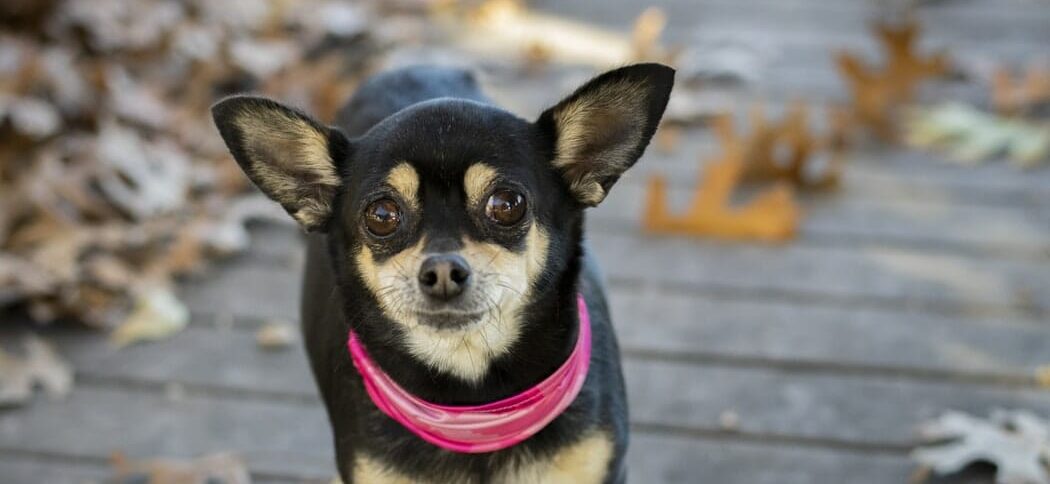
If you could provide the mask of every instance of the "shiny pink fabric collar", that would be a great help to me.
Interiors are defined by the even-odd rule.
[[[579,333],[575,347],[565,363],[551,375],[536,385],[519,393],[495,402],[480,405],[460,406],[440,405],[423,400],[409,393],[392,380],[370,357],[354,332],[350,332],[348,346],[354,364],[363,380],[366,391],[373,402],[381,411],[427,442],[451,451],[463,453],[484,453],[508,448],[534,435],[564,411],[579,394],[588,372],[591,353],[591,323],[583,296],[577,295]]]

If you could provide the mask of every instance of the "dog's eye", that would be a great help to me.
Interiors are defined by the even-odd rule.
[[[501,225],[508,226],[516,223],[522,219],[526,210],[526,202],[524,197],[521,193],[507,189],[502,189],[496,191],[490,196],[486,205],[486,215],[495,222]]]
[[[368,231],[373,235],[380,237],[388,236],[394,232],[398,227],[401,221],[401,213],[400,208],[396,202],[390,199],[380,199],[370,204],[367,209],[365,215],[365,224]]]

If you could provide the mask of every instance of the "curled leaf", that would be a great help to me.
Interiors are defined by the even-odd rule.
[[[287,322],[273,321],[266,324],[256,332],[256,340],[259,347],[263,349],[271,350],[282,349],[286,348],[296,341],[297,337],[295,328]]]
[[[643,223],[646,230],[652,233],[703,236],[731,239],[741,239],[777,242],[788,240],[795,236],[801,213],[794,199],[794,192],[790,186],[781,183],[767,189],[739,207],[730,205],[732,193],[741,180],[745,166],[745,148],[733,129],[731,119],[722,116],[716,123],[722,142],[723,154],[707,164],[691,204],[683,214],[672,214],[666,203],[666,181],[660,177],[654,177],[650,181]]]
[[[1031,412],[1020,410],[994,410],[987,421],[958,411],[949,411],[922,426],[919,431],[929,443],[912,451],[912,458],[922,465],[941,475],[955,473],[976,462],[987,462],[996,466],[996,482],[1002,484],[1038,484],[1050,482],[1050,469],[1046,466],[1050,455],[1050,423]]]
[[[227,453],[214,454],[187,461],[168,459],[156,459],[135,462],[118,453],[114,455],[112,461],[116,476],[112,483],[117,484],[143,483],[148,484],[250,484],[251,480],[246,463],[238,456]]]
[[[968,105],[957,103],[950,103],[930,108],[915,108],[910,112],[905,125],[907,142],[913,146],[938,150],[946,152],[951,160],[972,164],[1004,155],[1021,167],[1028,167],[1045,161],[1050,153],[1050,124],[1043,124],[986,113]]]
[[[0,348],[0,407],[23,404],[31,398],[35,387],[39,386],[52,398],[59,399],[64,398],[72,388],[73,378],[73,370],[55,351],[51,345],[35,336],[30,335],[22,339],[23,346],[21,355],[9,353]]]
[[[118,347],[122,347],[142,341],[153,341],[165,339],[185,328],[189,320],[189,311],[177,298],[171,290],[162,286],[155,286],[143,290],[136,299],[134,308],[126,320],[111,333],[111,341]]]

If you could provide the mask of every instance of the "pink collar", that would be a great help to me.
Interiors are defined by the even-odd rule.
[[[374,404],[384,413],[424,440],[447,450],[463,453],[484,453],[508,448],[534,435],[564,411],[578,395],[587,376],[591,354],[591,326],[588,312],[582,295],[578,295],[579,333],[575,347],[565,363],[552,374],[536,385],[521,392],[498,401],[480,405],[460,406],[440,405],[423,400],[409,393],[392,380],[370,357],[354,332],[350,332],[348,346],[354,364],[362,378],[367,392]]]

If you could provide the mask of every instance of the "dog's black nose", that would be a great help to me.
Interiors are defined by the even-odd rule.
[[[440,254],[430,256],[422,263],[419,274],[419,283],[424,294],[437,299],[445,301],[453,299],[464,291],[470,282],[471,276],[471,270],[466,260],[458,254]]]

